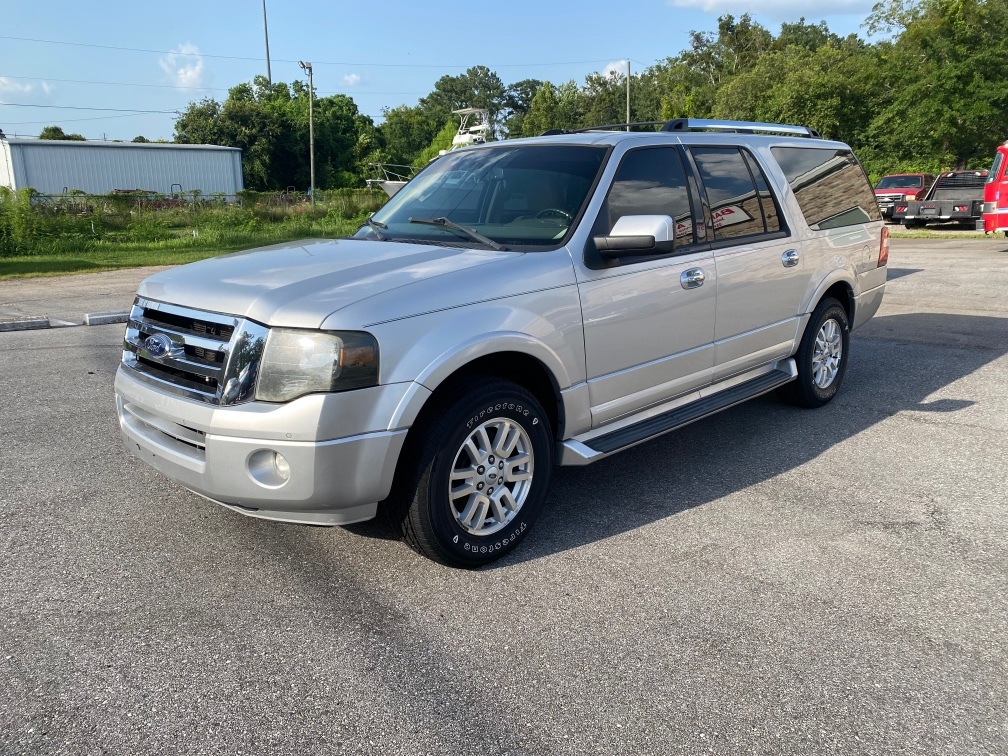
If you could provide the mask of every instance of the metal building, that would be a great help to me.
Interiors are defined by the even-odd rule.
[[[116,190],[143,190],[166,194],[178,191],[200,190],[204,195],[219,193],[233,195],[243,189],[241,149],[222,146],[97,141],[65,141],[6,138],[0,137],[0,185],[13,189],[32,188],[43,194],[59,194],[71,190],[81,190],[89,194],[106,194]]]

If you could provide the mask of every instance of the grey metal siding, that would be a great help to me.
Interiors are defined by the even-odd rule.
[[[205,195],[216,193],[232,195],[243,188],[240,149],[199,145],[167,145],[97,142],[68,142],[12,139],[3,144],[4,151],[9,150],[13,167],[13,183],[7,178],[4,184],[17,189],[31,187],[44,194],[55,194],[76,189],[93,194],[104,194],[116,189],[137,189],[169,193],[173,184],[181,184],[183,191],[198,189]]]

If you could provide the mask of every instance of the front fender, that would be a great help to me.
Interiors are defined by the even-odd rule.
[[[579,301],[575,287],[563,287],[558,289],[433,313],[380,325],[372,329],[380,344],[382,383],[412,382],[414,387],[397,410],[391,427],[401,428],[410,426],[428,397],[452,374],[481,357],[508,352],[516,352],[537,359],[551,376],[556,389],[562,390],[585,380],[584,350]]]

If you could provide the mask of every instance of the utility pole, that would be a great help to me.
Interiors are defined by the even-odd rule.
[[[263,0],[262,4],[263,12],[263,19],[265,43],[267,78],[270,86],[272,85],[270,65],[270,58],[268,40],[268,34],[266,10],[266,0]]]
[[[311,183],[310,192],[312,205],[315,205],[315,177],[314,154],[313,119],[313,75],[312,64],[309,62],[299,61],[299,66],[309,75],[309,117],[310,139],[310,179]]]
[[[630,60],[628,57],[627,62],[627,70],[626,93],[626,115],[627,131],[630,131],[630,89]]]

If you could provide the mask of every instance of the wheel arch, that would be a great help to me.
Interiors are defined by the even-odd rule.
[[[819,285],[811,296],[805,309],[805,314],[811,314],[823,299],[827,297],[832,297],[838,300],[844,308],[850,323],[854,322],[856,303],[856,297],[854,283],[844,271],[838,270],[832,275],[825,278]]]
[[[389,427],[408,427],[412,429],[423,423],[424,416],[442,406],[446,399],[471,380],[481,377],[511,380],[529,390],[542,405],[550,422],[554,437],[562,437],[566,416],[561,388],[567,385],[569,380],[561,359],[545,345],[524,334],[498,334],[462,345],[450,353],[442,355],[428,366],[417,378],[414,385],[418,388],[399,407]]]

